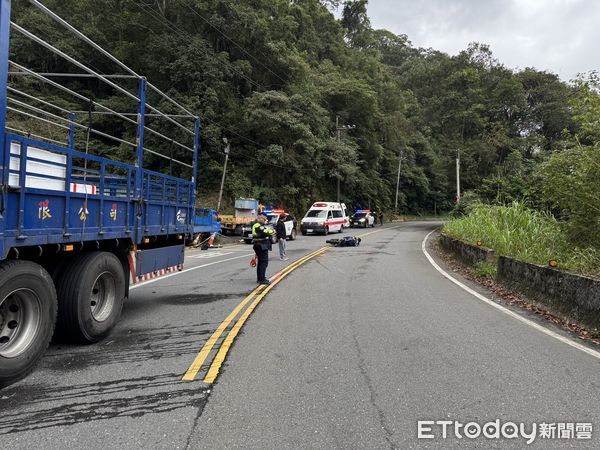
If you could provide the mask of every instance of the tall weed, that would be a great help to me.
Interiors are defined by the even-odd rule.
[[[453,220],[444,227],[444,232],[453,237],[459,238],[473,244],[478,244],[494,250],[500,255],[510,256],[525,261],[538,264],[547,264],[549,260],[556,259],[561,267],[586,273],[600,274],[600,250],[593,248],[575,248],[568,242],[566,234],[562,226],[551,214],[530,209],[521,202],[514,202],[508,206],[474,205],[466,216]]]

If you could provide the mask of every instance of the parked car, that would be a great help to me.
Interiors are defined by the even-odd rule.
[[[375,227],[375,217],[373,213],[369,210],[357,210],[350,218],[350,227],[360,227],[367,228],[368,226]]]
[[[287,237],[286,240],[295,240],[297,236],[297,222],[294,216],[293,216],[284,210],[264,210],[262,214],[266,215],[268,220],[267,227],[275,229],[274,228],[280,216],[284,216],[284,223],[286,227],[286,233]],[[253,223],[252,223],[242,227],[242,238],[246,244],[252,244],[252,227]],[[271,241],[276,242],[276,237],[274,234]]]

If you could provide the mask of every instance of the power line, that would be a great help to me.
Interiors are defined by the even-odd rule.
[[[193,40],[193,36],[176,25],[171,21],[165,17],[160,15],[160,14],[148,5],[141,3],[134,2],[139,8],[164,25],[172,31],[189,40]],[[265,91],[270,90],[259,83],[253,80],[239,70],[231,63],[227,61],[223,61],[223,63],[239,76],[247,81],[252,85]]]
[[[194,38],[190,34],[182,29],[148,5],[144,3],[134,2],[143,12],[148,13],[151,17],[182,37],[189,39]],[[263,148],[263,145],[221,124],[202,115],[199,115],[202,121],[211,123],[243,140]],[[292,170],[291,168],[260,159],[249,155],[249,154],[236,150],[236,153],[259,162],[264,165],[268,165],[277,168],[287,170]],[[227,61],[223,61],[226,65],[245,79],[250,83],[266,91],[268,89],[237,71],[233,65]],[[299,168],[294,168],[293,170],[305,172],[307,169]],[[201,17],[205,21],[207,20]]]
[[[260,159],[245,152],[236,149],[233,155],[241,155],[254,160],[264,165],[268,165],[274,167],[286,170],[291,170],[303,172],[308,172],[308,170],[300,167],[296,167],[292,168],[288,166],[285,166]],[[234,130],[223,125],[213,120],[206,118],[201,118],[202,120],[213,124],[217,126],[235,136],[259,147],[264,147],[264,145],[257,142],[252,139],[240,134]]]
[[[145,3],[133,2],[145,12],[149,13],[153,18],[181,36],[190,40],[194,38],[192,35],[179,27],[178,26]],[[250,83],[266,91],[270,90],[264,86],[257,82],[249,78],[245,75],[237,70],[229,61],[223,61],[224,64]],[[308,114],[310,113],[306,109],[298,107],[297,105],[293,105],[293,109],[297,112]],[[224,36],[233,43],[251,56],[247,51],[232,39],[228,37],[223,33]],[[218,28],[211,24],[208,20],[201,16],[197,12],[192,9],[196,14],[218,31]],[[259,62],[264,67],[270,70],[268,67]],[[281,77],[278,78],[285,82]],[[186,2],[185,6],[189,6]]]
[[[173,144],[192,152],[195,150],[147,126],[143,126],[145,130]],[[69,113],[71,112],[43,100],[38,99],[23,92],[7,86],[8,89],[51,107],[59,110],[65,113]],[[112,112],[112,114],[124,119],[131,123],[136,124],[136,122],[125,115],[121,113]],[[160,116],[166,117],[170,119],[171,118],[159,111],[149,105],[145,105],[153,110],[157,111]],[[16,100],[12,98],[12,101],[20,103]],[[188,129],[182,126],[184,130],[189,131]],[[68,119],[63,119],[70,121]]]
[[[221,34],[223,36],[246,54],[255,60],[255,61],[274,75],[284,83],[287,82],[277,74],[271,70],[268,66],[264,65],[261,61],[251,54],[239,44],[227,35],[217,27],[204,17],[192,7],[185,0],[181,0],[187,7],[211,27]],[[295,106],[296,111],[302,112],[308,114],[309,112],[302,108]],[[263,53],[259,51],[260,54],[266,58],[267,58]],[[258,84],[265,90],[267,90],[265,87]]]
[[[189,4],[182,0],[185,6],[189,9],[211,27],[241,50],[247,55],[254,59],[256,62],[266,69],[284,83],[286,83],[286,81],[269,67],[265,65],[257,58],[250,53],[243,47],[228,36],[221,30],[204,17]],[[267,57],[261,53],[265,58]]]
[[[95,68],[93,69],[78,61],[24,28],[13,22],[10,22],[11,27],[30,39],[46,48],[50,51],[82,69],[90,75],[99,79],[113,88],[137,102],[139,98],[121,86],[111,81]],[[104,55],[109,57],[111,61],[115,62],[140,80],[141,77],[90,39],[85,36],[61,18],[46,8],[36,0],[30,0],[33,4],[41,9],[67,28],[75,33],[79,37],[96,49]],[[146,102],[146,107],[192,135],[194,135],[194,131],[189,129],[151,105]],[[151,85],[155,91],[175,104],[185,111],[189,113],[187,110],[179,105],[157,88]],[[147,129],[152,133],[163,137],[165,137],[151,129]],[[178,145],[190,149],[183,145],[175,142]]]
[[[139,79],[142,77],[92,40],[78,30],[42,4],[37,0],[30,0],[30,3],[37,7],[59,23],[75,34],[78,37],[90,45],[126,71],[133,77]],[[173,103],[192,117],[195,117],[195,115],[169,97],[164,93],[154,86],[150,85],[160,95]],[[113,75],[112,77],[127,77],[122,75]],[[106,77],[111,79],[111,75]],[[159,110],[154,112],[156,112],[160,114]]]

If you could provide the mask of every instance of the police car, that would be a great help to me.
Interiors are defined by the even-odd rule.
[[[367,228],[368,226],[375,227],[375,218],[373,214],[370,210],[356,210],[354,214],[350,218],[350,227],[362,227]]]
[[[297,222],[295,218],[285,210],[279,209],[273,210],[265,210],[261,213],[267,216],[268,221],[266,227],[274,229],[281,215],[283,217],[284,224],[286,228],[286,240],[295,240],[297,233]],[[242,229],[242,238],[246,244],[252,244],[252,224],[247,224]],[[273,243],[277,240],[275,235],[273,235],[272,239]]]

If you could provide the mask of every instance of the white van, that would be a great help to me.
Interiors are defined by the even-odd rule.
[[[326,235],[332,232],[342,232],[342,229],[349,226],[349,220],[346,213],[346,207],[344,203],[326,202],[316,202],[311,207],[304,217],[301,222],[301,231],[302,235],[314,233],[322,233]]]

